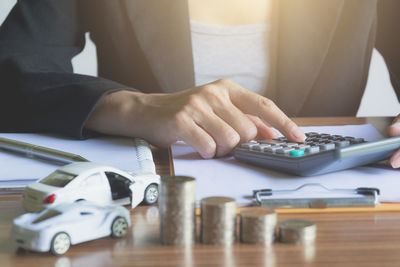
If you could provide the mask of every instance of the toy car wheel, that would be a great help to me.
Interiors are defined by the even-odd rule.
[[[158,200],[159,193],[158,188],[158,186],[154,184],[150,184],[146,189],[144,193],[144,203],[150,205],[156,203]]]
[[[128,230],[128,224],[126,219],[122,217],[116,217],[113,222],[111,228],[111,236],[115,238],[119,238],[124,236],[127,234]]]
[[[59,232],[61,233],[57,233],[53,238],[51,242],[51,253],[58,256],[59,255],[61,255],[67,252],[70,246],[70,237],[64,232]]]

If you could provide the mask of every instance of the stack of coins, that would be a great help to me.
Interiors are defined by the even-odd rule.
[[[240,214],[240,241],[246,243],[273,244],[275,237],[275,233],[277,218],[277,214],[271,209],[260,207],[255,207],[253,208],[247,208],[242,210]]]
[[[280,222],[279,227],[279,238],[280,242],[287,243],[292,243],[296,244],[305,245],[313,243],[316,237],[316,226],[314,222],[308,220],[302,219],[288,219]]]
[[[229,245],[235,242],[236,236],[236,203],[233,198],[221,197],[210,197],[201,200],[201,219],[200,238],[202,243],[208,244]]]
[[[195,203],[195,179],[190,177],[182,176],[167,176],[161,178],[160,189],[160,194],[158,203],[160,212],[160,239],[162,244],[169,245],[180,245],[184,246],[193,244],[195,241],[196,230]]]

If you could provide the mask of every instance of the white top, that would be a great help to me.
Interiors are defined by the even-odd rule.
[[[193,56],[194,60],[195,82],[196,86],[212,82],[221,78],[227,78],[254,92],[264,95],[265,93],[268,76],[269,68],[268,42],[269,24],[267,23],[227,26],[205,24],[191,20],[191,32]]]

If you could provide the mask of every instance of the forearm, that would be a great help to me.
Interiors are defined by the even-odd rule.
[[[18,132],[50,132],[80,138],[84,136],[82,131],[83,125],[94,106],[104,95],[116,90],[127,87],[120,84],[100,78],[74,74],[71,59],[83,49],[84,43],[84,33],[88,30],[87,25],[80,19],[81,1],[59,1],[45,0],[41,1],[21,0],[15,6],[0,29],[0,81],[2,85],[0,89],[0,130]]]

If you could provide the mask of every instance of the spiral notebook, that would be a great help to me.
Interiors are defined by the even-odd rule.
[[[155,174],[155,168],[150,148],[147,142],[141,139],[109,136],[104,136],[83,140],[70,139],[54,135],[15,133],[1,133],[0,137],[6,138],[63,151],[79,155],[89,161],[108,165],[122,170],[139,173],[150,172]],[[61,166],[53,163],[33,158],[29,158],[19,155],[12,154],[0,149],[0,189],[13,188],[21,188],[38,179],[46,176]]]

